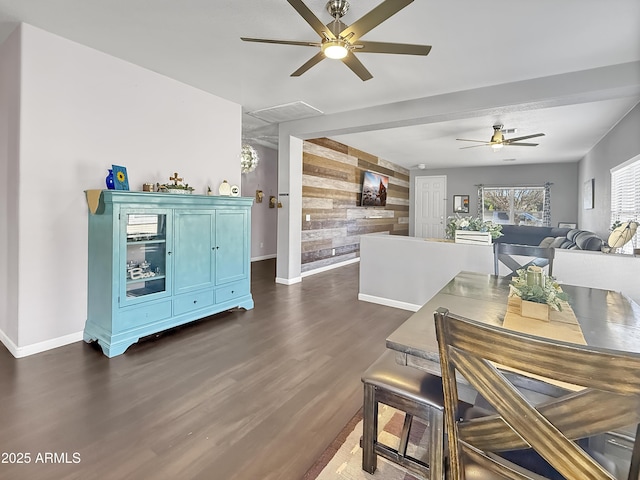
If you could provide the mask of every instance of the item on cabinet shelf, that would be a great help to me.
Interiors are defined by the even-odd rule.
[[[153,192],[154,188],[154,187],[153,183],[144,183],[143,186],[143,191],[149,192]]]
[[[129,191],[129,185],[127,171],[125,167],[116,165],[112,165],[114,185],[114,190],[120,190]]]
[[[223,196],[229,196],[231,192],[231,187],[227,180],[223,180],[222,184],[219,187],[219,194]]]
[[[192,194],[194,188],[189,186],[186,182],[183,186],[182,184],[183,178],[179,177],[177,172],[174,172],[173,176],[168,179],[174,183],[172,184],[162,184],[164,185],[157,184],[157,191],[160,192],[176,194]]]
[[[238,186],[237,185],[233,185],[230,189],[230,196],[234,197],[238,197],[240,194],[240,190]]]
[[[256,190],[256,194],[255,197],[256,203],[262,203],[264,194],[262,190]]]
[[[270,196],[269,201],[269,208],[275,208],[276,206],[277,201],[275,196]]]
[[[97,342],[108,357],[119,355],[141,338],[236,307],[250,309],[254,307],[250,286],[250,223],[252,198],[211,197],[198,195],[177,199],[171,195],[151,196],[142,192],[122,192],[102,189],[100,202],[105,207],[89,214],[88,291],[87,319],[83,337],[86,342]]]
[[[213,194],[212,190],[210,186],[207,186],[207,194],[208,196],[212,196]]]
[[[113,170],[112,169],[108,169],[108,174],[105,179],[106,187],[111,190],[115,189],[114,180]]]

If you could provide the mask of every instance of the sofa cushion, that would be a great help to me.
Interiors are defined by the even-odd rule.
[[[570,243],[565,237],[560,236],[553,239],[552,243],[549,246],[549,248],[562,248],[562,246],[565,242]]]
[[[600,251],[603,242],[598,236],[591,232],[583,231],[576,235],[574,241],[577,247],[582,250]]]
[[[547,237],[543,239],[538,246],[544,248],[550,248],[555,239],[554,237]]]
[[[582,230],[576,229],[570,229],[566,234],[566,238],[571,242],[575,243],[575,237],[582,232]]]

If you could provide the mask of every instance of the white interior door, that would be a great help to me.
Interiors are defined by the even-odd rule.
[[[416,204],[415,213],[415,236],[425,238],[444,238],[446,202],[446,176],[419,176],[415,178],[415,200]]]

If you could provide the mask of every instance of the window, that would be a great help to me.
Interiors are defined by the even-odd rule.
[[[639,156],[611,170],[611,222],[612,226],[616,222],[640,221],[640,156]],[[638,242],[636,234],[632,240],[622,247],[621,252],[631,254]]]
[[[483,220],[503,224],[542,226],[547,225],[544,214],[546,188],[542,186],[530,186],[524,187],[507,186],[503,187],[482,187],[482,210]]]

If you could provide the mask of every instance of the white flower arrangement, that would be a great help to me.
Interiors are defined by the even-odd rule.
[[[251,146],[245,143],[242,147],[240,158],[241,162],[241,169],[242,173],[248,173],[254,171],[257,166],[259,161],[259,157],[257,151]]]

